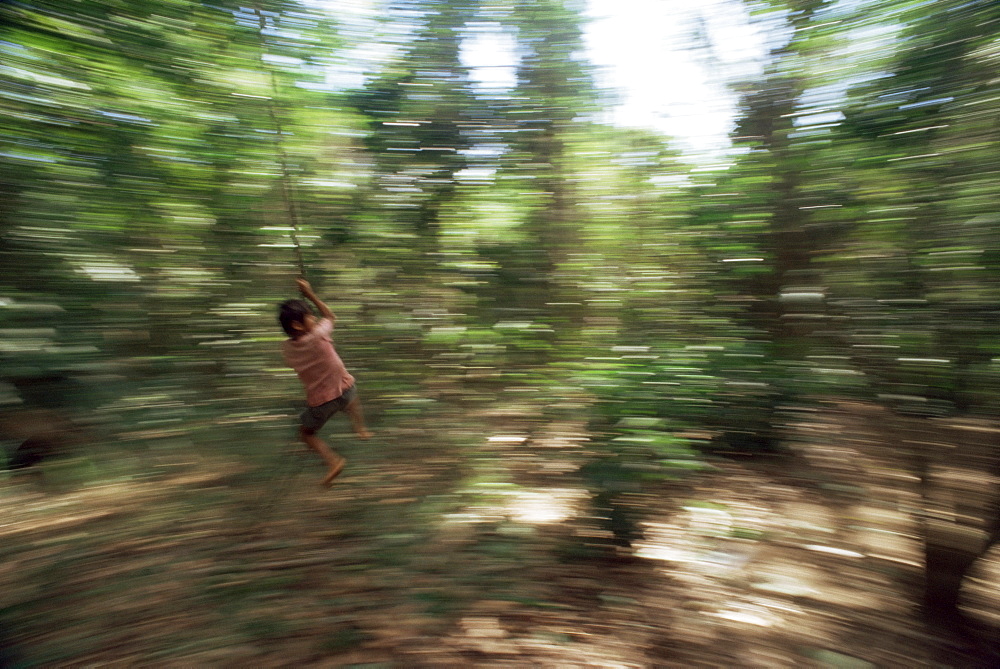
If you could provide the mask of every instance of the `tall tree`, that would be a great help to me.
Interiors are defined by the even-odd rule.
[[[467,23],[474,18],[478,4],[477,0],[443,3],[420,0],[407,0],[390,6],[389,17],[399,23],[404,36],[392,61],[352,98],[352,105],[367,118],[369,130],[365,142],[375,162],[370,216],[392,219],[404,235],[412,235],[419,242],[416,250],[424,254],[437,252],[441,211],[455,195],[456,174],[466,166],[470,140],[466,122],[473,104],[467,67],[459,59]]]
[[[900,27],[900,47],[887,64],[887,76],[853,88],[844,131],[865,147],[866,187],[861,196],[868,212],[837,265],[844,283],[855,286],[852,340],[855,349],[867,352],[857,358],[881,398],[899,411],[927,417],[960,413],[995,417],[1000,382],[995,331],[1000,300],[1000,222],[994,206],[1000,192],[995,175],[1000,164],[1000,130],[995,122],[1000,110],[996,72],[998,56],[995,27],[1000,20],[1000,7],[994,2],[945,2],[916,6],[903,3],[894,7]],[[940,619],[956,619],[962,582],[973,563],[1000,539],[1000,508],[995,487],[981,483],[982,502],[966,500],[952,488],[950,463],[925,447],[925,436],[909,437],[899,447],[909,451],[910,468],[922,483],[926,576],[924,599],[928,614]],[[976,467],[995,472],[996,456],[988,450],[977,454]]]
[[[718,371],[730,381],[727,391],[719,398],[716,425],[727,447],[766,449],[777,435],[775,408],[786,394],[802,390],[786,376],[809,353],[816,332],[825,321],[821,272],[814,260],[831,232],[820,211],[843,206],[843,192],[822,187],[815,162],[819,144],[811,139],[807,121],[825,101],[812,94],[824,80],[815,73],[817,63],[828,50],[829,29],[817,24],[830,3],[823,0],[794,0],[790,2],[750,3],[763,14],[776,45],[771,51],[761,80],[734,85],[741,95],[733,143],[741,149],[733,166],[709,186],[699,186],[702,202],[695,215],[699,246],[718,263],[713,280],[715,310],[732,320],[740,337],[730,343],[739,363],[731,361]]]
[[[524,305],[531,304],[536,308],[553,300],[561,265],[579,240],[578,214],[568,147],[575,134],[584,132],[588,118],[595,111],[597,99],[593,81],[581,56],[583,50],[581,6],[571,0],[526,0],[515,3],[510,20],[515,35],[518,55],[517,84],[504,111],[508,123],[513,126],[507,159],[500,177],[518,182],[530,205],[524,223],[526,244],[507,260],[518,264],[521,285],[512,286]]]

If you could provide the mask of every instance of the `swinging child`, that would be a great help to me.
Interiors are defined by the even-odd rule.
[[[338,411],[344,410],[350,419],[355,433],[365,440],[372,435],[365,426],[360,401],[357,396],[354,377],[349,373],[333,346],[331,335],[336,316],[317,296],[307,280],[301,278],[297,280],[299,292],[320,311],[321,318],[317,319],[306,301],[298,299],[284,301],[279,307],[278,319],[289,339],[284,342],[282,348],[285,360],[296,372],[306,391],[307,408],[301,413],[299,435],[303,442],[323,459],[329,469],[322,480],[322,485],[328,488],[345,467],[346,459],[333,451],[316,433]]]

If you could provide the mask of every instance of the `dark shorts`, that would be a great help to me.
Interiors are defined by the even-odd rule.
[[[313,407],[307,407],[300,415],[300,422],[303,428],[312,431],[319,430],[333,415],[342,410],[352,401],[356,398],[357,394],[355,386],[351,385],[341,396],[320,405]]]

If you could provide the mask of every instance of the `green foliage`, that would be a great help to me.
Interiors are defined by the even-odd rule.
[[[595,122],[607,102],[583,59],[583,20],[578,3],[546,0],[508,2],[406,0],[378,18],[390,49],[351,91],[330,83],[371,36],[352,32],[315,3],[269,0],[255,8],[172,0],[165,2],[0,3],[0,263],[0,407],[12,417],[27,409],[58,409],[98,441],[154,451],[220,446],[234,435],[219,426],[252,425],[273,442],[289,422],[301,389],[280,362],[274,304],[290,294],[300,249],[310,278],[338,312],[337,344],[380,416],[403,422],[452,399],[495,402],[505,384],[537,392],[565,412],[588,410],[595,452],[583,474],[622,538],[637,524],[631,495],[699,468],[704,452],[764,453],[780,442],[783,407],[834,395],[869,397],[914,414],[997,414],[1000,382],[995,326],[1000,288],[998,185],[996,2],[888,3],[872,18],[859,7],[813,0],[751,3],[773,30],[773,48],[759,80],[734,84],[741,95],[731,164],[717,171],[692,170],[662,136]],[[508,91],[477,88],[462,58],[463,42],[481,31],[513,39],[516,77]]]

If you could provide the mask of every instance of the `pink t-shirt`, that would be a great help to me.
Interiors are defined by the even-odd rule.
[[[329,319],[323,318],[317,322],[312,331],[295,339],[289,339],[283,342],[283,354],[288,365],[294,369],[305,387],[308,406],[317,406],[340,396],[355,383],[355,379],[348,371],[333,346],[331,336],[333,324]]]

